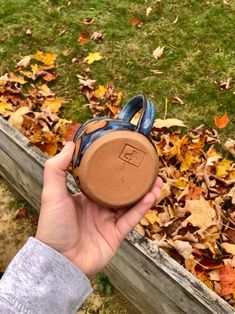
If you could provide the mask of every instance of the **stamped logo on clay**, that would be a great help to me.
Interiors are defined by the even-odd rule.
[[[145,153],[136,148],[131,146],[127,144],[126,144],[119,158],[126,162],[131,164],[137,167],[139,167],[141,164],[145,155]]]

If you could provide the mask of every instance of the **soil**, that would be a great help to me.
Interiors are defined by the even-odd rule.
[[[0,273],[3,273],[10,262],[17,252],[24,244],[29,236],[34,236],[37,224],[38,214],[8,185],[4,179],[0,176]],[[120,293],[113,288],[113,291],[111,295],[105,295],[96,290],[95,285],[95,278],[92,282],[95,291],[79,310],[77,314],[140,314]]]

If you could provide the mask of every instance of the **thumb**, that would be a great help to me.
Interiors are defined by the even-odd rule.
[[[67,142],[66,144],[60,153],[53,157],[52,157],[46,161],[44,171],[44,177],[43,190],[49,194],[52,193],[49,197],[54,197],[54,195],[58,193],[62,196],[67,196],[66,177],[67,179],[66,171],[68,168],[71,161],[75,145],[73,142]]]

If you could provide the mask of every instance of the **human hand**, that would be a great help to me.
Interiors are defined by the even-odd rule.
[[[152,190],[130,209],[116,209],[114,210],[100,206],[88,199],[84,194],[80,193],[72,195],[68,192],[66,182],[66,171],[69,166],[72,157],[74,146],[74,142],[68,142],[61,152],[47,161],[45,165],[43,191],[42,190],[41,208],[38,226],[36,234],[36,238],[55,249],[66,257],[77,266],[89,277],[93,275],[104,267],[114,255],[124,237],[132,230],[148,210],[160,197],[160,189],[162,185],[162,180],[158,177]]]

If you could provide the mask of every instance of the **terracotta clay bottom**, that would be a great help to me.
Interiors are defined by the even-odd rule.
[[[80,189],[91,199],[103,206],[117,208],[129,206],[135,203],[145,195],[152,187],[156,179],[158,172],[158,167],[159,163],[157,154],[155,149],[146,137],[139,133],[127,131],[115,131],[106,134],[95,141],[91,145],[87,150],[82,158],[78,171],[80,183]]]

